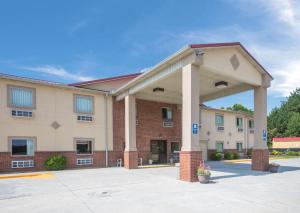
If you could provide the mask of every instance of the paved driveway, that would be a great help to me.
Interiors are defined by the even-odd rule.
[[[0,212],[6,213],[13,212],[60,212],[105,212],[123,212],[137,213],[152,212],[242,212],[299,212],[300,208],[300,158],[296,159],[276,161],[282,165],[280,173],[273,174],[249,171],[250,164],[227,164],[219,162],[210,162],[213,178],[212,183],[205,185],[197,183],[188,183],[176,180],[178,173],[177,168],[172,167],[166,168],[129,170],[118,168],[73,170],[54,172],[54,177],[34,178],[0,179]]]

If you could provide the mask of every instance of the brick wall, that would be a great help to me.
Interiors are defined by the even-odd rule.
[[[174,104],[169,104],[157,102],[136,99],[138,125],[136,127],[137,145],[138,157],[143,158],[143,162],[146,163],[148,162],[150,155],[150,140],[167,140],[167,159],[171,158],[170,157],[171,151],[171,142],[181,142],[181,110]],[[113,126],[114,124],[114,151],[119,151],[123,152],[125,147],[125,132],[124,128],[125,120],[125,106],[124,101],[114,101],[113,119],[114,119]],[[172,108],[173,120],[174,127],[170,128],[164,128],[162,125],[163,122],[161,109],[163,107],[168,107]]]
[[[67,169],[75,168],[96,167],[105,167],[105,151],[96,151],[91,155],[77,155],[72,151],[69,151],[65,152],[35,152],[35,155],[31,157],[12,157],[10,153],[8,152],[1,152],[0,155],[0,172],[32,171],[36,171],[45,170],[44,163],[50,156],[57,155],[62,155],[66,157],[67,159]],[[36,165],[32,168],[17,168],[12,169],[11,166],[11,161],[13,161],[14,160],[34,160],[34,165]],[[116,166],[116,162],[119,157],[120,154],[123,155],[123,152],[119,153],[120,152],[115,152],[111,151],[108,153],[109,161],[109,166]],[[83,165],[79,166],[78,167],[76,159],[79,158],[93,158],[93,165]]]

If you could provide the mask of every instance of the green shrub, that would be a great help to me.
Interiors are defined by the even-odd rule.
[[[289,156],[297,156],[298,154],[298,152],[294,151],[287,151],[285,154]]]
[[[215,156],[217,161],[218,161],[222,160],[222,156],[223,158],[222,153],[216,153]]]
[[[233,160],[234,158],[234,154],[230,152],[226,152],[224,155],[224,158],[227,160]]]
[[[233,159],[240,159],[240,154],[238,153],[233,153]]]
[[[282,155],[283,153],[277,150],[273,150],[271,153],[271,155]]]
[[[300,156],[300,150],[298,153],[298,156]]]
[[[222,154],[220,153],[213,153],[211,156],[211,160],[219,161],[222,160]]]
[[[61,170],[65,169],[66,165],[66,157],[58,155],[54,156],[52,156],[48,158],[45,162],[45,164],[44,164],[47,170]]]

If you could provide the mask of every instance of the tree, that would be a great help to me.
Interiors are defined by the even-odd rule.
[[[253,114],[253,111],[250,109],[246,107],[241,104],[235,104],[231,107],[228,107],[225,109],[229,110],[241,112],[246,112],[252,114]]]
[[[272,141],[273,137],[281,137],[296,136],[300,136],[300,87],[293,92],[291,93],[286,102],[282,102],[282,103],[280,107],[275,107],[270,113],[268,117],[268,142]]]
[[[300,113],[294,112],[293,113],[290,121],[288,122],[286,135],[291,136],[299,136],[300,134]]]

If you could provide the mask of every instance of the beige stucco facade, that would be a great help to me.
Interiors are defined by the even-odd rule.
[[[109,150],[112,150],[113,145],[112,120],[112,97],[107,97],[103,94],[85,90],[72,89],[68,87],[64,88],[56,86],[51,86],[43,84],[37,84],[16,80],[11,80],[0,78],[0,118],[0,152],[5,152],[9,151],[8,141],[8,137],[22,136],[23,137],[36,137],[36,150],[41,151],[75,151],[74,146],[74,138],[89,138],[94,140],[94,145],[95,151],[106,150],[106,143]],[[36,109],[33,110],[33,118],[18,118],[10,116],[12,108],[9,108],[7,103],[8,99],[7,94],[7,85],[11,85],[34,88],[36,92]],[[74,105],[73,98],[75,94],[93,96],[94,98],[94,113],[92,122],[87,122],[77,121],[76,116],[78,115],[74,111],[73,107]],[[61,126],[56,129],[51,126],[55,121]]]
[[[202,107],[201,110],[201,117],[200,115],[201,122],[200,141],[207,141],[208,146],[208,150],[216,150],[216,142],[224,142],[224,149],[229,149],[233,150],[236,149],[236,143],[242,143],[245,150],[253,148],[254,138],[254,133],[253,129],[249,128],[248,120],[253,120],[253,116],[246,113],[243,113],[226,110],[222,110],[204,107]],[[224,130],[218,130],[215,123],[215,115],[224,115]],[[239,117],[243,119],[243,131],[239,132],[236,123],[236,118]]]
[[[8,166],[10,159],[6,156],[9,154],[8,137],[32,137],[36,138],[35,152],[75,152],[74,138],[84,138],[93,140],[93,150],[96,154],[86,153],[97,161],[96,165],[101,167],[104,155],[101,151],[105,151],[106,166],[108,166],[108,155],[110,150],[111,161],[123,158],[125,168],[137,168],[139,154],[137,148],[137,127],[136,114],[137,99],[154,106],[157,103],[164,103],[178,109],[181,116],[177,116],[176,125],[181,133],[180,168],[180,180],[193,181],[197,180],[196,169],[200,161],[207,157],[207,150],[216,150],[216,142],[223,142],[225,150],[235,150],[238,143],[243,143],[243,149],[253,149],[252,168],[258,170],[266,170],[268,165],[268,152],[266,140],[267,93],[272,77],[249,53],[240,43],[221,43],[219,44],[204,44],[190,45],[180,50],[143,73],[114,78],[104,79],[68,85],[60,84],[9,76],[1,76],[0,81],[0,142],[0,152],[5,153],[2,157],[5,161],[3,168]],[[253,118],[247,114],[213,109],[205,107],[200,109],[200,105],[208,101],[249,90],[254,90],[254,129],[248,129],[248,120]],[[32,88],[35,92],[33,118],[19,118],[12,116],[12,108],[8,106],[8,98],[7,91],[8,85]],[[74,99],[78,95],[92,97],[94,106],[92,122],[86,122],[78,121],[77,113],[74,109]],[[146,130],[141,129],[145,134],[158,135],[158,139],[164,137],[160,132],[169,132],[155,127]],[[216,129],[215,118],[217,113],[224,115],[224,130]],[[240,116],[243,120],[243,127],[237,130],[236,120]],[[76,160],[73,154],[67,153],[74,166]],[[158,121],[162,119],[158,115],[152,115]],[[114,135],[117,135],[118,143],[116,143]],[[159,125],[164,125],[162,121]]]

